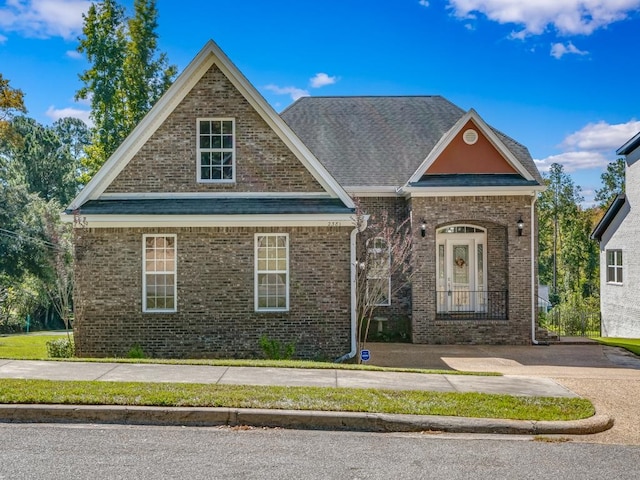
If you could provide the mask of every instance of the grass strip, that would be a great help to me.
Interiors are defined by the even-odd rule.
[[[640,339],[626,338],[604,337],[598,337],[593,339],[600,343],[608,346],[612,346],[621,347],[635,354],[640,356]]]
[[[453,370],[429,369],[395,368],[353,364],[339,364],[331,362],[296,360],[239,359],[162,359],[148,358],[144,359],[118,358],[69,358],[55,359],[48,357],[46,343],[52,340],[66,338],[66,334],[56,335],[26,334],[28,335],[15,335],[0,337],[0,359],[64,361],[110,363],[137,363],[183,365],[233,366],[250,367],[325,369],[382,371],[404,372],[430,374],[464,375],[487,376],[502,376],[498,372],[469,372]]]
[[[571,420],[587,418],[595,414],[595,409],[589,400],[579,398],[525,397],[491,394],[340,388],[308,387],[253,386],[120,382],[1,379],[0,384],[0,403],[11,404],[60,404],[150,406],[251,408],[282,409],[432,415],[529,420]]]

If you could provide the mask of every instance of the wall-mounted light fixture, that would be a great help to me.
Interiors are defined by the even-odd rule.
[[[426,236],[426,221],[424,220],[422,220],[421,227],[420,226],[421,232],[421,236],[424,237]]]
[[[522,236],[524,225],[524,221],[523,221],[521,216],[519,216],[519,218],[517,222],[517,226],[518,236]]]

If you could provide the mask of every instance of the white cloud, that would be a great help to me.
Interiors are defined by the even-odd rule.
[[[319,88],[328,85],[335,84],[338,79],[336,76],[330,76],[325,73],[318,73],[310,79],[310,84],[312,88]]]
[[[0,44],[4,44],[8,39],[6,36],[0,34]]]
[[[605,168],[610,161],[605,155],[599,152],[581,151],[571,151],[557,155],[553,155],[541,160],[536,159],[535,162],[541,172],[547,172],[553,163],[558,163],[564,166],[565,172],[570,173],[579,170],[595,168]]]
[[[615,151],[636,134],[640,131],[640,121],[632,120],[623,124],[609,124],[603,121],[588,124],[581,129],[567,136],[559,146],[564,152],[557,155],[553,155],[543,159],[534,160],[540,171],[547,172],[552,163],[558,163],[563,165],[566,172],[570,173],[579,170],[598,168],[604,170],[609,162],[616,159]]]
[[[7,0],[4,7],[0,7],[0,30],[15,32],[24,36],[40,38],[59,37],[67,39],[74,39],[82,30],[82,14],[86,12],[91,5],[91,1],[81,0]]]
[[[73,59],[82,59],[83,57],[83,55],[79,52],[75,50],[69,50],[66,52],[66,56]]]
[[[290,95],[293,101],[297,100],[302,97],[309,96],[309,92],[306,90],[291,86],[285,87],[280,87],[274,84],[270,84],[263,87],[267,90],[280,95]]]
[[[484,14],[488,19],[503,24],[514,24],[519,26],[523,29],[513,33],[512,38],[523,38],[528,35],[536,35],[541,34],[550,27],[563,35],[588,35],[597,29],[627,18],[629,13],[640,9],[640,0],[489,0],[449,0],[449,4],[457,17],[468,18],[476,13]]]
[[[429,1],[427,0],[419,0],[419,5],[426,7],[430,6],[429,5]]]
[[[580,50],[574,46],[572,42],[568,42],[566,45],[562,43],[556,43],[552,45],[551,51],[550,55],[558,59],[567,54],[587,55],[589,52]]]
[[[93,123],[90,118],[90,111],[84,110],[79,109],[70,107],[58,109],[54,108],[54,106],[50,106],[45,114],[54,121],[64,118],[68,117],[77,118],[84,121],[89,127],[93,126]]]
[[[570,149],[591,150],[605,152],[614,152],[636,134],[640,131],[640,121],[633,120],[622,124],[609,124],[603,121],[595,123],[590,123],[581,129],[567,136],[560,146],[566,150]]]

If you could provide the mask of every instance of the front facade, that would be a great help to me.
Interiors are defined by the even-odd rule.
[[[75,341],[79,356],[123,356],[136,346],[152,357],[258,357],[261,337],[295,346],[295,357],[322,359],[350,358],[356,354],[355,282],[358,235],[356,205],[373,220],[385,211],[399,222],[407,221],[411,234],[413,282],[395,293],[376,310],[384,331],[401,330],[413,343],[483,343],[524,344],[535,340],[536,228],[533,203],[543,183],[525,147],[487,125],[474,110],[465,112],[441,97],[374,97],[302,98],[278,116],[214,43],[210,41],[69,207],[63,217],[75,223],[76,251]]]
[[[640,292],[640,263],[634,254],[640,249],[640,215],[637,209],[640,199],[640,132],[619,148],[616,153],[625,156],[626,165],[625,172],[626,193],[618,195],[614,200],[592,234],[592,238],[598,240],[600,247],[600,291],[602,336],[613,337],[636,338],[640,337],[640,307],[637,301],[638,292]]]
[[[380,218],[384,210],[399,223],[410,220],[413,270],[410,288],[400,291],[388,304],[377,308],[375,319],[383,320],[384,338],[409,337],[413,343],[448,344],[528,344],[535,340],[537,268],[536,252],[537,230],[534,205],[537,193],[542,189],[542,180],[526,148],[486,124],[474,110],[465,112],[441,97],[381,97],[301,98],[281,114],[284,119],[368,215]],[[370,331],[376,333],[379,325],[374,321]]]

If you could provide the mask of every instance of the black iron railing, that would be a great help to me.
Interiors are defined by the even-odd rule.
[[[460,289],[458,290],[452,290],[436,291],[437,319],[449,319],[506,320],[508,317],[508,290],[495,291],[479,290],[475,291]]]

